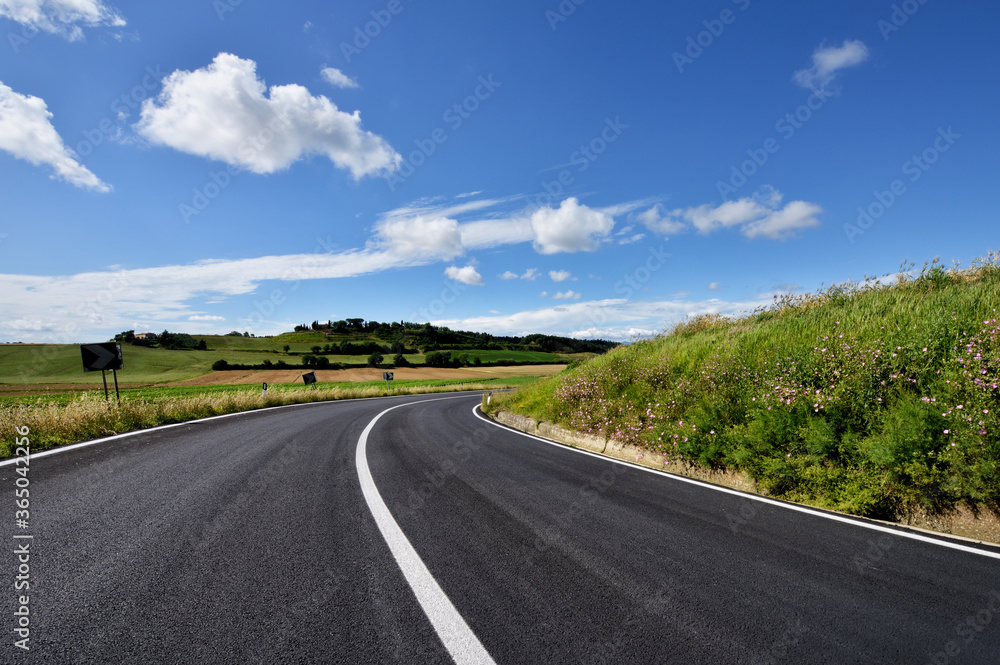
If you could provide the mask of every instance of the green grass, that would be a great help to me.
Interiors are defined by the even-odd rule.
[[[1000,512],[1000,314],[1000,265],[993,254],[966,271],[926,266],[919,276],[885,287],[874,280],[807,296],[779,299],[771,307],[735,321],[713,315],[695,319],[658,338],[617,349],[563,373],[494,400],[490,408],[510,410],[639,446],[667,461],[706,469],[745,471],[764,493],[858,514],[893,519],[914,512],[945,513],[961,505]]]

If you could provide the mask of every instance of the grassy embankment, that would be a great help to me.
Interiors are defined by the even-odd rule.
[[[925,266],[919,276],[882,287],[876,280],[801,297],[785,297],[766,310],[735,320],[709,316],[695,319],[658,338],[618,349],[516,392],[494,398],[490,410],[508,410],[640,446],[660,464],[745,472],[763,493],[869,517],[899,519],[911,514],[942,514],[959,507],[1000,512],[1000,314],[1000,255],[993,254],[965,270]]]
[[[11,400],[5,404],[0,403],[0,457],[9,457],[14,453],[15,428],[29,427],[32,452],[38,452],[56,446],[166,424],[206,417],[282,405],[344,399],[376,397],[387,395],[383,382],[353,383],[325,384],[316,389],[286,384],[270,387],[265,398],[260,389],[241,386],[208,386],[155,388],[123,392],[121,404],[107,403],[102,392],[88,392],[76,395],[65,394],[27,400]],[[519,385],[535,380],[534,377],[508,377],[476,382],[449,380],[402,381],[393,383],[391,395],[423,394],[467,390],[490,390]]]

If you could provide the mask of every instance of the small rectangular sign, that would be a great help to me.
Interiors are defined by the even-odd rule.
[[[316,383],[317,381],[316,377],[315,372],[312,372],[301,375],[306,385],[310,385]]]
[[[393,380],[393,373],[391,372],[384,372],[383,377],[384,380],[389,381]]]
[[[120,343],[110,342],[109,343],[87,344],[80,346],[84,370],[85,372],[123,369],[123,358]]]

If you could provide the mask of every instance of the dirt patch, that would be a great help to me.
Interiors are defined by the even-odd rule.
[[[564,369],[565,365],[545,365],[541,366],[528,366],[485,368],[428,368],[422,367],[393,369],[394,380],[424,380],[443,379],[476,381],[485,378],[517,376],[543,376],[555,374]],[[303,370],[253,370],[214,372],[190,379],[164,384],[172,386],[222,385],[242,385],[267,383],[272,384],[302,382],[302,375],[307,372]],[[315,370],[317,382],[356,382],[381,381],[385,370],[374,368],[352,368],[339,370]]]

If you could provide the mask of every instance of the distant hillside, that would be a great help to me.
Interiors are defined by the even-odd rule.
[[[390,344],[397,343],[410,348],[418,348],[422,350],[467,350],[471,349],[492,350],[541,351],[560,354],[579,353],[603,353],[615,347],[619,343],[602,340],[584,340],[540,334],[533,334],[522,337],[512,336],[496,336],[491,334],[466,331],[453,331],[446,327],[438,327],[427,323],[397,322],[385,323],[357,318],[343,320],[299,325],[291,335],[317,333],[317,341],[352,341],[375,340]],[[289,339],[298,339],[285,334],[280,336]]]

